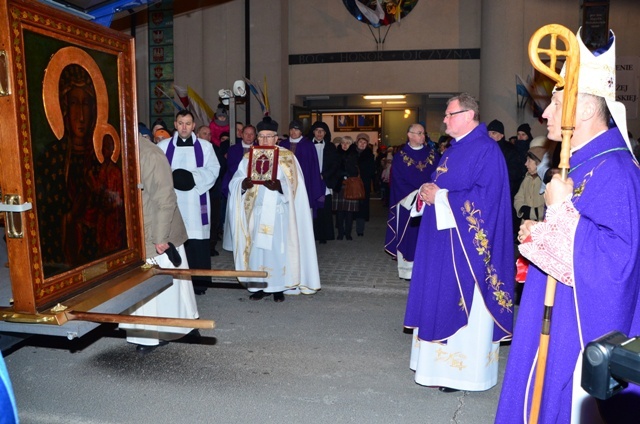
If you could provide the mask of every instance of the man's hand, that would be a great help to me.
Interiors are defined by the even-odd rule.
[[[422,201],[429,206],[433,204],[435,200],[435,196],[439,188],[436,184],[432,183],[426,183],[421,186],[419,191],[419,195]]]
[[[521,243],[528,237],[530,236],[532,227],[538,222],[531,220],[525,220],[520,226],[518,234],[518,241]]]
[[[281,194],[283,193],[281,183],[278,179],[274,180],[271,180],[265,181],[264,185],[267,189],[280,192]]]
[[[154,244],[156,251],[159,255],[164,253],[169,247],[169,244],[167,243],[163,243],[159,244]]]
[[[560,175],[554,175],[550,182],[546,186],[546,190],[544,196],[547,207],[552,205],[561,203],[567,199],[573,192],[574,185],[573,181],[570,177],[565,181],[563,181]]]
[[[253,187],[254,185],[250,177],[246,177],[242,182],[242,184],[241,186],[242,190],[247,190]]]

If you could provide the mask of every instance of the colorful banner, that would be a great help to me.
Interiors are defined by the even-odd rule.
[[[173,0],[164,0],[148,7],[149,37],[149,84],[150,118],[149,123],[151,128],[158,120],[162,120],[171,128],[174,121],[176,110],[175,104],[172,100],[174,95],[173,86],[174,73],[173,18]]]

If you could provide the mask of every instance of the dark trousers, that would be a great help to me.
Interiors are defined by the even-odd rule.
[[[211,269],[210,246],[210,239],[188,239],[184,244],[186,254],[190,270],[191,269]],[[205,290],[211,285],[211,277],[194,277],[192,279],[194,290]]]
[[[336,225],[338,232],[338,239],[342,239],[344,235],[345,236],[351,237],[351,235],[353,224],[353,212],[343,211],[336,211]]]
[[[221,194],[216,196],[210,196],[211,200],[210,229],[210,255],[215,250],[218,239],[218,234],[220,226],[221,214],[220,216],[221,208]]]
[[[317,210],[317,215],[315,220],[314,218],[314,229],[315,239],[320,241],[335,240],[333,221],[332,202],[332,195],[326,195],[325,200],[324,207]]]

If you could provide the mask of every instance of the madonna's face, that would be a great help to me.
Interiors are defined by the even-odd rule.
[[[73,138],[85,138],[91,132],[95,113],[95,99],[88,94],[85,90],[76,87],[70,90],[67,95],[67,102],[68,112],[67,117],[70,134]]]

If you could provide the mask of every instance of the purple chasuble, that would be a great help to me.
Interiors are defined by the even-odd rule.
[[[569,176],[574,182],[573,204],[580,214],[574,241],[574,289],[558,282],[556,290],[550,335],[550,340],[539,423],[570,423],[573,371],[581,349],[575,307],[576,295],[584,345],[612,330],[617,330],[631,336],[640,335],[640,209],[638,205],[640,197],[640,172],[617,129],[610,129],[571,155]],[[522,422],[527,381],[539,343],[547,276],[532,264],[529,269],[520,306],[497,413],[496,423],[509,423]],[[629,422],[637,419],[640,401],[640,388],[630,383],[629,388],[600,404],[601,412],[618,415],[607,422]],[[526,414],[528,418],[533,388],[531,382]]]
[[[302,171],[309,201],[310,206],[313,210],[313,217],[316,218],[316,211],[324,206],[324,197],[326,189],[325,185],[321,177],[317,152],[312,141],[305,137],[303,137],[297,144],[296,142],[295,156],[298,161]],[[291,141],[287,139],[280,142],[279,146],[291,150]]]
[[[485,125],[481,123],[465,137],[453,143],[446,151],[432,177],[435,184],[441,189],[448,189],[448,199],[458,229],[437,230],[434,206],[425,206],[418,237],[404,323],[405,327],[419,328],[419,339],[427,341],[445,341],[468,323],[468,318],[472,305],[474,285],[481,291],[486,306],[494,321],[493,341],[507,340],[511,337],[513,322],[513,294],[515,271],[511,222],[511,205],[508,176],[505,161],[497,143],[488,137]]]
[[[406,261],[413,261],[419,226],[420,218],[410,218],[410,210],[398,205],[408,194],[417,189],[424,183],[431,181],[431,176],[437,166],[440,156],[433,148],[426,144],[420,150],[415,150],[406,143],[400,151],[394,155],[391,168],[389,210],[385,242],[385,251],[396,258],[398,250]]]
[[[221,191],[224,197],[228,197],[229,192],[228,190],[229,184],[239,165],[245,153],[242,142],[241,140],[237,140],[236,144],[229,147],[227,154],[227,170],[225,174],[222,182]]]

